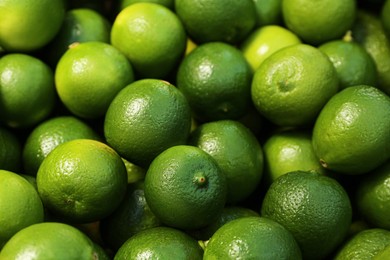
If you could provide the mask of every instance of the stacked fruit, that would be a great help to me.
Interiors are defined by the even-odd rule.
[[[390,0],[207,0],[82,0],[0,0],[0,259],[319,259],[388,259],[390,255],[390,57]]]

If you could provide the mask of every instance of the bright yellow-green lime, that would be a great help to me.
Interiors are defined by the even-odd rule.
[[[177,228],[187,230],[192,230],[200,228],[210,224],[219,217],[225,205],[227,188],[226,178],[213,157],[198,147],[186,145],[178,145],[167,149],[157,156],[152,162],[147,171],[145,179],[145,197],[148,204],[154,214],[166,225]]]
[[[86,235],[76,228],[68,224],[55,222],[45,222],[32,225],[16,233],[8,242],[0,252],[0,259],[45,259],[68,260],[85,260],[98,259],[98,253],[95,248],[94,244]]]
[[[251,33],[243,42],[240,47],[240,48],[251,67],[254,72],[265,59],[278,50],[288,46],[301,43],[301,41],[296,34],[289,30],[284,27],[277,25],[267,25],[258,28]]]
[[[263,200],[261,208],[261,215],[269,218],[279,223],[292,233],[301,248],[303,259],[324,259],[338,247],[345,239],[351,222],[352,214],[352,207],[347,193],[343,187],[335,180],[331,178],[315,172],[296,171],[284,174],[275,180],[268,189]]]
[[[17,232],[33,224],[42,222],[44,219],[44,209],[40,198],[35,188],[24,178],[16,173],[4,170],[0,170],[0,246],[0,251],[3,245]],[[12,258],[2,258],[2,254],[0,253],[0,259],[14,259]]]
[[[76,139],[58,145],[43,161],[38,171],[36,179],[39,193],[46,208],[54,215],[65,221],[77,223],[83,223],[97,221],[111,214],[120,204],[125,194],[127,186],[127,175],[125,166],[120,156],[109,146],[99,141],[88,139]]]
[[[104,134],[107,142],[111,146],[124,158],[130,162],[143,167],[148,166],[153,159],[160,153],[169,147],[181,144],[185,144],[189,135],[191,126],[191,111],[188,102],[182,93],[174,86],[168,82],[156,79],[143,79],[134,82],[123,89],[114,99],[110,105],[105,117],[104,128]]]
[[[319,0],[315,1],[309,0],[290,0],[286,1],[282,1],[282,13],[286,27],[297,34],[304,42],[314,45],[318,45],[328,41],[340,38],[351,28],[355,20],[357,9],[357,4],[355,0]]]
[[[242,124],[237,121],[229,120],[222,120],[201,124],[191,134],[188,144],[196,146],[211,155],[217,162],[223,173],[226,177],[228,187],[227,198],[227,203],[234,204],[244,200],[251,195],[261,181],[263,174],[263,152],[260,144],[253,133]]]
[[[203,250],[200,246],[197,241],[182,231],[168,227],[154,227],[156,228],[151,228],[138,233],[125,242],[115,255],[114,260],[131,259],[143,259],[146,257],[149,259],[172,259],[195,260],[201,260],[203,255]]]
[[[1,5],[0,12],[1,21],[0,26],[0,49],[3,49],[9,52],[28,52],[39,49],[49,43],[59,31],[63,21],[65,13],[65,1],[61,0],[2,0],[0,4]]]
[[[312,139],[314,151],[317,157],[325,168],[341,173],[352,174],[360,174],[369,172],[383,163],[390,158],[390,149],[389,145],[390,141],[390,97],[375,87],[364,85],[360,85],[346,88],[334,95],[325,106],[317,118],[314,126]]]
[[[108,43],[100,42],[88,42],[78,43],[68,49],[58,62],[55,72],[55,80],[57,92],[61,101],[71,113],[82,118],[92,119],[104,116],[111,102],[118,92],[134,80],[133,67],[124,54]]]
[[[311,133],[303,130],[289,130],[282,130],[273,134],[267,138],[263,146],[265,162],[264,178],[268,185],[270,184],[283,174],[290,172],[299,170],[306,171],[316,171],[324,174],[324,169],[321,165],[316,156],[313,149],[312,142]]]
[[[388,258],[375,258],[375,256],[379,256],[390,244],[390,231],[385,229],[375,228],[371,228],[362,231],[358,233],[350,239],[343,244],[338,251],[334,259],[336,260],[353,259],[380,259],[384,260]]]
[[[164,6],[159,4],[147,2],[139,2],[128,6],[117,15],[113,23],[111,33],[111,44],[125,54],[130,61],[134,68],[138,78],[157,78],[161,79],[167,77],[173,70],[184,54],[186,46],[186,42],[187,36],[184,28],[176,13]]]
[[[280,224],[270,219],[263,217],[254,216],[235,219],[225,224],[216,231],[207,244],[205,250],[203,260],[219,259],[300,259],[302,258],[300,249],[296,241],[290,232]]]
[[[322,52],[313,46],[305,44],[296,44],[281,49],[264,60],[255,73],[252,82],[251,93],[253,102],[259,113],[277,125],[284,126],[301,126],[310,124],[314,121],[321,109],[325,104],[338,90],[339,80],[335,68],[327,56]]]
[[[0,107],[0,121],[7,126],[14,128],[26,128],[31,127],[48,117],[53,110],[55,105],[56,95],[53,72],[50,67],[40,60],[31,55],[15,53],[9,53],[0,58],[0,94],[1,98]]]

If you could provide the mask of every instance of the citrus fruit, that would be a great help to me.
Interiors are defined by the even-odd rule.
[[[340,88],[343,89],[350,86],[365,84],[366,85],[377,86],[377,71],[375,63],[373,59],[365,49],[359,44],[353,41],[339,40],[335,40],[333,41],[327,42],[319,46],[319,50],[323,51],[330,59],[336,69],[340,82]]]
[[[281,7],[282,5],[282,0],[254,0],[256,13],[257,15],[257,22],[255,27],[259,27],[267,25],[276,24],[282,24],[283,20]]]
[[[120,0],[119,3],[119,9],[122,10],[128,6],[135,3],[143,2],[147,2],[159,4],[164,6],[168,8],[173,10],[174,6],[174,0]]]
[[[182,93],[174,86],[168,82],[157,79],[143,79],[136,81],[129,85],[119,92],[110,105],[105,117],[104,128],[104,134],[107,142],[111,146],[124,158],[130,162],[143,167],[147,166],[157,155],[169,147],[180,144],[185,144],[187,140],[191,126],[191,111],[187,101]]]
[[[100,230],[104,241],[115,252],[119,249],[126,240],[143,230],[162,225],[160,221],[150,209],[145,199],[143,181],[138,182],[133,184],[129,184],[127,190],[126,194],[122,202],[112,214],[100,221]]]
[[[383,5],[381,11],[381,19],[383,26],[386,31],[388,36],[390,37],[390,14],[389,16],[390,10],[390,1],[388,0],[386,0]]]
[[[0,246],[0,250],[5,243],[16,233],[20,230],[33,224],[41,222],[44,220],[44,212],[41,200],[35,188],[25,179],[16,173],[5,170],[0,170]],[[6,258],[2,258],[0,252],[0,259],[8,259]]]
[[[259,113],[275,124],[282,126],[301,126],[311,124],[327,101],[331,97],[338,91],[338,79],[336,71],[328,57],[315,47],[305,44],[296,44],[281,49],[265,59],[256,71],[252,80],[251,93],[253,102]]]
[[[65,2],[62,0],[42,0],[38,1],[32,0],[2,0],[0,3],[0,17],[2,17],[2,21],[0,24],[0,47],[8,52],[29,52],[41,48],[52,40],[58,32],[62,24],[65,13]]]
[[[250,89],[252,76],[252,72],[249,65],[240,50],[226,43],[218,42],[212,42],[200,45],[187,55],[180,64],[178,70],[176,84],[179,90],[184,94],[188,101],[196,118],[202,121],[211,121],[223,119],[237,119],[242,116],[247,112],[250,101]]]
[[[304,171],[316,171],[324,174],[324,169],[321,165],[316,156],[313,149],[311,134],[309,131],[293,129],[288,129],[273,133],[267,138],[263,146],[264,156],[265,161],[264,178],[268,185],[270,184],[282,175],[289,172],[301,170]]]
[[[318,45],[328,41],[340,38],[351,28],[355,20],[357,9],[357,5],[355,0],[345,0],[341,1],[335,0],[321,0],[317,1],[307,0],[290,0],[288,1],[282,1],[282,13],[286,27],[295,33],[306,43],[314,45]]]
[[[301,40],[292,32],[284,27],[277,25],[267,25],[260,27],[253,31],[251,33],[243,42],[240,47],[240,48],[251,67],[254,72],[265,59],[278,50],[288,46],[301,43]]]
[[[0,121],[6,125],[13,128],[26,128],[31,127],[49,116],[52,111],[53,111],[56,99],[56,92],[54,84],[54,79],[53,72],[50,67],[37,58],[26,54],[12,53],[14,54],[7,54],[0,59],[0,94],[1,98],[0,105]]]
[[[36,179],[39,193],[46,208],[57,217],[65,221],[77,223],[83,223],[96,221],[106,217],[114,211],[121,202],[125,194],[127,185],[127,175],[125,167],[121,158],[111,147],[99,141],[88,139],[76,139],[61,144],[51,151],[41,164],[38,171]]]
[[[128,184],[135,183],[144,179],[146,173],[146,169],[137,165],[134,164],[123,158],[122,157],[122,161],[123,161],[126,168],[128,179]]]
[[[18,172],[21,170],[22,156],[22,146],[21,142],[16,134],[9,129],[3,126],[0,126],[0,169],[16,172]]]
[[[65,14],[64,20],[59,31],[54,38],[45,49],[48,51],[48,58],[54,67],[63,54],[64,54],[71,44],[78,42],[97,41],[109,43],[110,41],[110,33],[111,25],[107,18],[100,13],[90,8],[77,8],[68,10]]]
[[[278,223],[268,218],[253,216],[233,220],[220,227],[212,236],[206,246],[203,259],[290,259],[301,259],[301,252],[299,246],[290,232]]]
[[[178,16],[181,20],[190,38],[194,40],[198,44],[208,42],[214,42],[219,41],[234,44],[238,43],[244,39],[256,25],[256,15],[255,6],[253,0],[243,0],[239,1],[231,0],[211,0],[207,1],[197,0],[175,0],[175,10]]]
[[[390,229],[390,221],[388,217],[390,214],[390,188],[388,184],[390,181],[390,161],[384,162],[384,164],[363,176],[363,177],[359,182],[358,187],[357,185],[356,203],[360,213],[364,218],[368,222],[374,226],[379,228]]]
[[[46,222],[42,223],[34,224],[21,230],[12,237],[6,244],[0,252],[0,259],[47,259],[70,260],[84,260],[97,259],[97,253],[95,250],[93,242],[83,233],[74,227],[67,224],[55,222]]]
[[[126,241],[114,256],[114,260],[129,259],[141,259],[145,258],[152,259],[170,259],[197,260],[197,259],[201,260],[203,255],[203,251],[197,241],[182,231],[168,227],[154,227],[156,228],[151,228],[138,233]]]
[[[390,231],[385,229],[375,228],[370,228],[372,229],[367,229],[360,232],[344,243],[338,251],[334,258],[335,260],[350,259],[373,259],[383,251],[390,245]]]
[[[297,171],[293,171],[285,174],[276,179],[271,185],[267,191],[263,200],[261,208],[261,216],[269,218],[279,223],[292,233],[299,245],[304,259],[324,259],[343,242],[347,234],[352,216],[352,208],[348,195],[342,186],[335,180],[331,178],[315,172]]]
[[[133,66],[138,78],[165,78],[175,68],[185,52],[187,36],[184,27],[175,13],[163,5],[145,2],[130,4],[118,14],[113,23],[111,33],[111,44],[125,54]]]
[[[242,124],[237,121],[229,120],[222,120],[202,124],[191,133],[188,144],[198,147],[212,156],[218,164],[226,178],[228,187],[227,196],[227,203],[234,204],[244,200],[254,191],[260,182],[263,174],[263,152],[260,144],[252,132]]]
[[[55,78],[56,88],[60,99],[65,106],[75,115],[83,118],[92,119],[104,116],[109,105],[118,92],[134,80],[133,70],[132,66],[125,56],[117,49],[111,45],[103,42],[83,42],[71,46],[60,59],[55,70]]]
[[[387,245],[389,246],[385,246],[387,247],[376,254],[373,258],[375,260],[382,260],[389,259],[390,257],[390,245]]]
[[[54,148],[65,142],[76,139],[93,139],[98,140],[102,139],[88,124],[73,116],[57,116],[47,119],[39,124],[30,131],[23,145],[22,154],[24,173],[26,173],[35,176],[41,163]]]
[[[225,206],[219,218],[209,225],[203,228],[195,230],[189,233],[194,237],[199,240],[205,241],[209,240],[214,233],[221,227],[225,224],[235,219],[241,218],[244,217],[248,217],[259,216],[259,213],[249,208],[240,206]]]
[[[225,176],[212,156],[197,147],[186,145],[179,145],[168,148],[156,157],[152,162],[147,171],[144,184],[145,196],[147,203],[154,214],[165,224],[172,227],[187,230],[191,230],[203,227],[209,224],[216,219],[221,214],[226,202],[226,196],[227,186]]]
[[[385,32],[382,24],[379,17],[373,14],[363,10],[359,10],[356,20],[352,29],[352,37],[355,41],[363,46],[367,52],[371,55],[375,62],[378,74],[378,85],[385,93],[390,94],[390,41]]]
[[[390,141],[390,97],[375,87],[364,85],[359,85],[344,89],[333,96],[321,111],[315,122],[312,139],[314,151],[324,168],[347,174],[360,174],[368,172],[372,170],[390,158],[390,150],[388,144]]]

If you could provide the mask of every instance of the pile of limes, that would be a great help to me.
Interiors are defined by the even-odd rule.
[[[390,0],[63,0],[0,0],[0,260],[189,259],[390,259]]]

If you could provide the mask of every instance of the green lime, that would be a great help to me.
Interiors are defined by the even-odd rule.
[[[360,232],[344,243],[338,251],[334,259],[336,260],[353,259],[382,259],[380,258],[374,258],[382,253],[390,244],[390,231],[384,229],[376,228],[370,228],[372,229],[367,229]],[[381,258],[384,260],[387,258]]]
[[[0,170],[0,250],[0,259],[14,259],[2,257],[1,249],[6,242],[19,231],[33,224],[43,222],[44,218],[44,211],[42,203],[37,191],[31,183],[30,183],[24,178],[16,173],[4,170]]]
[[[64,19],[65,11],[65,1],[61,0],[42,0],[38,1],[32,0],[1,0],[0,16],[2,21],[0,24],[0,49],[4,49],[8,52],[29,52],[43,47],[51,41],[59,31]]]
[[[7,126],[14,128],[27,128],[35,125],[48,117],[53,110],[56,102],[56,93],[53,72],[48,65],[37,58],[26,54],[13,53],[7,54],[0,59],[0,94],[1,98],[0,107],[0,122],[2,122]]]
[[[225,224],[216,231],[210,239],[206,246],[203,259],[205,260],[214,259],[298,259],[302,259],[300,248],[292,235],[288,230],[278,223],[270,219],[263,217],[254,216],[235,219]]]
[[[188,144],[196,146],[209,154],[215,159],[226,178],[228,187],[227,198],[227,203],[231,204],[235,204],[249,197],[257,187],[261,180],[263,175],[263,152],[260,144],[253,133],[242,124],[237,121],[229,120],[222,120],[201,124],[191,134]]]
[[[37,174],[38,169],[42,162],[52,150],[61,144],[74,139],[91,139],[100,140],[102,139],[88,124],[73,116],[60,116],[56,117],[53,117],[44,121],[30,131],[23,146],[22,156],[24,172],[33,176]]]
[[[357,9],[357,4],[355,0],[345,0],[341,1],[337,0],[320,0],[316,1],[308,0],[289,0],[287,1],[282,1],[282,13],[286,27],[298,35],[306,43],[314,45],[318,45],[328,41],[340,38],[352,27],[355,20]]]
[[[191,126],[191,111],[188,102],[182,93],[174,86],[168,82],[156,79],[143,79],[134,82],[123,89],[114,99],[109,107],[105,117],[104,128],[104,134],[107,142],[111,146],[124,158],[130,162],[143,167],[148,166],[153,159],[160,153],[169,147],[181,144],[185,144],[189,135]]]
[[[110,43],[110,33],[111,25],[109,20],[100,13],[92,9],[86,8],[69,9],[65,14],[64,20],[59,31],[47,47],[45,47],[50,63],[55,66],[61,57],[71,45],[78,42],[96,41]]]
[[[188,101],[196,118],[202,121],[211,121],[225,119],[237,119],[245,114],[248,110],[250,102],[250,89],[252,77],[252,72],[248,63],[240,50],[229,44],[220,42],[213,42],[200,45],[188,54],[179,65],[176,83],[178,88],[184,95]]]
[[[233,0],[210,0],[206,1],[198,0],[175,0],[175,10],[182,22],[190,38],[194,40],[196,43],[215,42],[224,42],[235,45],[244,39],[251,31],[255,27],[257,18],[255,5],[253,0],[243,0],[239,1]]]
[[[60,59],[55,70],[55,80],[57,92],[61,101],[71,113],[82,118],[93,119],[104,116],[111,102],[118,92],[130,83],[134,81],[133,67],[124,54],[110,44],[102,42],[82,42],[71,46]]]
[[[159,4],[147,2],[139,2],[128,6],[117,15],[113,23],[111,33],[111,44],[125,54],[133,66],[136,74],[138,78],[164,78],[173,71],[184,54],[186,46],[187,35],[184,28],[176,13],[164,6]]]
[[[319,50],[323,51],[330,59],[336,69],[340,82],[340,88],[343,89],[350,86],[361,85],[366,85],[377,86],[377,71],[375,62],[368,52],[359,44],[353,41],[339,40],[335,40],[333,41],[327,42],[319,46]]]
[[[58,145],[43,161],[38,171],[36,179],[39,193],[45,206],[49,211],[62,220],[75,223],[84,223],[97,221],[111,214],[120,204],[125,194],[127,186],[127,175],[125,166],[120,156],[109,146],[99,141],[88,139],[76,139]]]
[[[256,22],[257,27],[274,24],[274,25],[278,24],[282,24],[283,20],[281,5],[282,7],[282,0],[254,0],[256,10],[257,18],[257,24]]]
[[[327,56],[322,52],[313,46],[305,44],[297,44],[280,49],[264,60],[255,73],[252,82],[251,93],[253,102],[259,113],[275,124],[281,126],[302,126],[310,124],[315,120],[318,114],[327,101],[338,91],[339,86],[339,82],[336,70]]]
[[[142,259],[146,258],[151,259],[172,259],[195,260],[201,260],[203,255],[203,251],[197,241],[182,231],[168,227],[154,227],[156,228],[151,228],[138,233],[125,242],[115,255],[114,260],[129,259]]]
[[[275,52],[285,47],[301,43],[301,40],[293,32],[289,30],[284,27],[277,25],[265,25],[254,30],[243,42],[240,47],[240,48],[251,67],[254,72],[265,59]]]
[[[92,241],[83,233],[74,227],[67,224],[54,222],[46,222],[42,223],[34,224],[21,230],[10,239],[0,252],[0,259],[45,259],[68,260],[86,260],[97,259],[98,254]]]
[[[261,215],[271,219],[279,223],[292,233],[301,248],[303,259],[323,259],[329,256],[345,239],[352,219],[352,209],[350,200],[346,191],[337,181],[331,178],[315,172],[296,171],[285,174],[276,179],[271,185],[267,191],[263,200],[261,208]]]
[[[150,209],[146,201],[144,192],[143,181],[130,184],[129,183],[126,194],[122,202],[112,214],[100,221],[100,228],[103,239],[107,245],[109,245],[112,250],[116,252],[129,238],[141,231],[161,225],[160,221]]]
[[[317,118],[314,126],[312,139],[314,151],[324,168],[338,172],[352,175],[366,173],[372,170],[390,158],[390,150],[388,144],[390,141],[390,97],[375,87],[364,85],[349,87],[335,94],[324,107]]]
[[[179,145],[168,148],[156,157],[152,162],[147,171],[145,179],[145,197],[148,204],[154,214],[165,224],[169,226],[185,230],[194,230],[205,226],[216,220],[221,213],[225,205],[227,187],[226,178],[213,157],[204,151],[197,147],[186,145]]]

